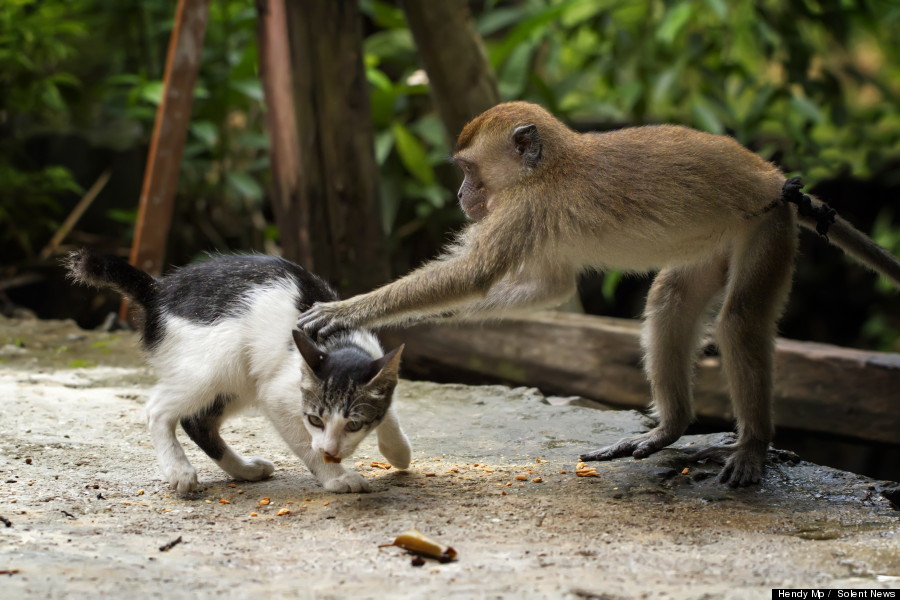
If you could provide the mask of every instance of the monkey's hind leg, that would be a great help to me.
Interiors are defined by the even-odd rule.
[[[773,433],[772,414],[773,393],[774,343],[776,324],[785,303],[789,290],[796,247],[796,226],[787,206],[772,213],[735,245],[724,304],[719,316],[717,337],[736,415],[738,433],[736,442],[709,448],[694,455],[693,460],[710,459],[724,464],[718,480],[735,488],[759,482],[764,471],[766,457]]]
[[[691,385],[693,365],[697,349],[701,321],[710,300],[725,284],[725,259],[718,258],[686,267],[671,268],[661,271],[654,281],[648,296],[642,340],[646,355],[645,367],[651,386],[654,413],[659,419],[659,425],[647,433],[625,438],[610,446],[582,455],[581,460],[606,460],[629,455],[642,459],[679,439],[693,418]]]

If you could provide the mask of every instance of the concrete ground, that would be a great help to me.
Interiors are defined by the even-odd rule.
[[[415,462],[407,473],[372,467],[380,458],[372,441],[365,442],[352,465],[372,481],[373,493],[343,496],[323,491],[262,417],[250,415],[228,422],[224,435],[243,453],[271,458],[278,467],[272,479],[254,483],[232,481],[188,441],[185,445],[206,489],[190,497],[178,497],[159,477],[141,409],[154,378],[141,363],[134,334],[85,332],[66,322],[0,320],[0,514],[9,524],[0,523],[0,598],[113,598],[117,597],[232,598],[769,598],[772,587],[900,588],[900,513],[884,495],[879,482],[812,464],[771,461],[763,485],[746,490],[727,490],[714,481],[715,466],[689,464],[685,451],[708,444],[715,436],[692,436],[648,459],[593,463],[599,477],[577,477],[576,456],[646,426],[639,414],[551,404],[535,390],[404,382],[396,393],[400,416],[413,444]],[[430,560],[418,568],[399,548],[378,548],[409,528],[417,528],[456,548],[459,560],[444,565]],[[182,542],[163,552],[160,547],[179,538]]]

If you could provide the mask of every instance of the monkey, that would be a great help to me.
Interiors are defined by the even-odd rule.
[[[648,294],[642,331],[644,369],[651,388],[651,413],[659,423],[649,431],[581,455],[582,461],[607,460],[630,455],[641,459],[679,440],[692,420],[692,370],[708,312],[718,306],[714,329],[737,421],[736,440],[699,451],[693,458],[724,464],[717,480],[734,488],[760,482],[773,433],[773,355],[777,323],[788,297],[797,249],[798,225],[815,230],[855,258],[900,287],[900,261],[842,219],[819,200],[801,193],[799,179],[788,180],[779,168],[730,138],[675,125],[640,126],[601,133],[576,133],[539,105],[523,102],[498,104],[471,120],[460,133],[452,159],[465,176],[456,196],[469,222],[442,255],[390,284],[346,300],[317,304],[301,315],[297,324],[311,335],[326,336],[341,328],[397,325],[429,320],[476,320],[502,317],[559,304],[576,291],[576,277],[584,271],[616,269],[632,273],[657,272]]]

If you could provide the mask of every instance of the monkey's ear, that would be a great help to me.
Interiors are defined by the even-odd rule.
[[[515,127],[512,136],[512,141],[516,151],[522,158],[524,166],[530,169],[536,167],[542,154],[542,145],[537,127],[533,124]]]

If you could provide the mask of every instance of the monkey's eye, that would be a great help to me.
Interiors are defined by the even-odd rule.
[[[315,415],[308,415],[308,419],[311,425],[317,428],[324,428],[324,423],[321,418]]]
[[[349,432],[357,432],[363,427],[363,423],[360,421],[351,421],[346,424],[345,429]]]

